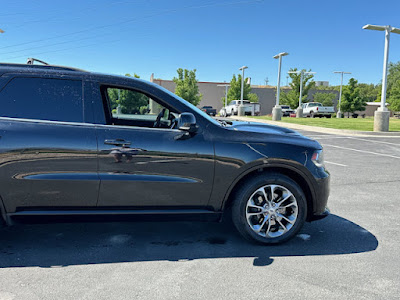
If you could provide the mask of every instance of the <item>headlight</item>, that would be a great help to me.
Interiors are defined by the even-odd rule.
[[[316,166],[319,167],[324,167],[324,161],[323,150],[316,150],[313,154],[311,159]]]

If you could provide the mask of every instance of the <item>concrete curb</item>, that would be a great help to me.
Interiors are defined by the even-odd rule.
[[[235,119],[241,121],[256,122],[274,125],[291,129],[300,130],[310,131],[329,134],[353,136],[365,136],[388,137],[400,137],[400,132],[382,132],[364,131],[337,129],[321,127],[312,126],[296,124],[279,121],[266,120],[262,119],[257,119],[246,117],[239,117],[235,116],[235,117],[229,119]]]

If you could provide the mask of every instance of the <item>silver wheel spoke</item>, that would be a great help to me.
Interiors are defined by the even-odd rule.
[[[269,219],[269,215],[268,217],[265,217],[262,223],[258,229],[255,230],[259,233],[260,233],[263,227]]]
[[[260,212],[248,212],[247,215],[250,216],[258,215],[262,214],[261,210]]]
[[[268,202],[269,201],[267,195],[266,191],[265,193],[265,188],[264,187],[259,189],[255,192],[262,192],[263,195],[266,202]]]
[[[291,197],[292,197],[292,194],[291,193],[288,195],[283,199],[278,202],[278,206],[279,206]]]
[[[297,204],[295,203],[291,203],[283,206],[279,206],[279,208],[285,208],[289,207],[294,206],[297,208]]]
[[[295,220],[292,221],[285,216],[281,214],[278,214],[278,217],[280,217],[284,219],[288,222],[292,224],[293,224]]]
[[[286,230],[287,232],[287,228],[283,225],[281,221],[277,219],[277,221],[283,229],[285,234]]]

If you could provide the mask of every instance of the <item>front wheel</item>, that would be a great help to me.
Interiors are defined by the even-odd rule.
[[[232,208],[232,219],[235,226],[242,236],[251,241],[263,244],[276,244],[284,242],[292,238],[302,227],[305,221],[307,213],[307,209],[306,200],[303,192],[297,183],[288,177],[278,173],[270,173],[257,176],[246,182],[236,193]]]

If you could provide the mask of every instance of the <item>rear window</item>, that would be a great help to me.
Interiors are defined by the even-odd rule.
[[[58,121],[79,122],[83,122],[82,81],[78,80],[50,79],[46,78],[13,78],[0,93],[0,116],[5,117],[45,120]]]

